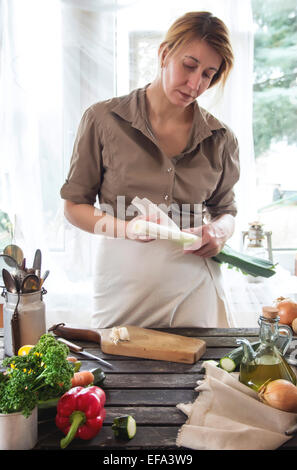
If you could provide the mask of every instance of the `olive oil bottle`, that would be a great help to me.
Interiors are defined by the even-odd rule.
[[[261,385],[268,380],[284,379],[289,381],[296,385],[296,375],[285,359],[282,353],[285,352],[292,338],[292,331],[285,325],[281,325],[281,329],[286,332],[287,340],[284,344],[284,348],[282,352],[276,347],[275,343],[279,335],[279,323],[278,309],[271,307],[263,307],[263,313],[259,320],[260,330],[259,336],[260,345],[255,353],[246,339],[238,340],[243,344],[244,354],[240,367],[240,373],[239,380],[251,388],[257,391]]]

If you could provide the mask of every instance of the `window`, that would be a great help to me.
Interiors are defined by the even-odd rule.
[[[284,0],[280,2],[276,0],[252,0],[254,27],[254,49],[253,122],[254,142],[257,182],[256,191],[259,220],[264,224],[264,229],[272,231],[272,245],[275,252],[297,250],[297,92],[297,8],[295,0]]]
[[[130,82],[129,86],[130,90],[136,89],[146,85],[150,80],[154,79],[156,71],[156,58],[158,47],[162,40],[163,35],[161,33],[149,31],[132,31],[129,35],[130,65]]]

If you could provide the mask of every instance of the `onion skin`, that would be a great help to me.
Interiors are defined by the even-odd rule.
[[[258,390],[258,395],[261,401],[266,404],[274,408],[284,411],[288,412],[297,413],[297,387],[289,381],[282,379],[277,379],[277,380],[265,382]]]
[[[281,297],[276,300],[276,306],[278,309],[278,314],[280,318],[280,323],[283,324],[291,326],[292,323],[295,318],[297,318],[297,303],[290,299]]]
[[[294,333],[297,334],[297,318],[293,320],[292,325],[291,324]]]

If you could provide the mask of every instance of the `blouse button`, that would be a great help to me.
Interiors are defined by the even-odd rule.
[[[165,194],[164,197],[165,200],[167,201],[169,197],[169,195],[167,194]]]

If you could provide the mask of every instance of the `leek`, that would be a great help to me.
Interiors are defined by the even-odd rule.
[[[153,222],[142,220],[141,219],[134,222],[133,229],[134,234],[141,236],[147,236],[152,238],[165,239],[169,239],[178,242],[182,244],[193,244],[201,239],[197,235],[182,231],[174,227],[166,225],[161,225]]]
[[[275,274],[275,266],[271,261],[236,251],[226,244],[223,249],[215,256],[211,258],[218,263],[227,263],[230,268],[235,268],[244,274],[253,276],[255,277],[260,276],[265,278],[269,278]],[[163,225],[140,219],[140,220],[135,221],[133,228],[134,233],[141,236],[148,236],[152,238],[169,239],[185,245],[190,245],[199,241],[201,241],[201,237],[191,233],[181,231],[179,228]],[[195,249],[199,249],[197,245]]]
[[[266,278],[268,278],[272,276],[276,273],[275,268],[275,264],[268,260],[256,257],[243,253],[236,251],[226,244],[219,254],[211,258],[215,261],[219,263],[227,263],[231,269],[234,267],[240,270],[244,274],[250,275],[255,277],[260,276]]]

